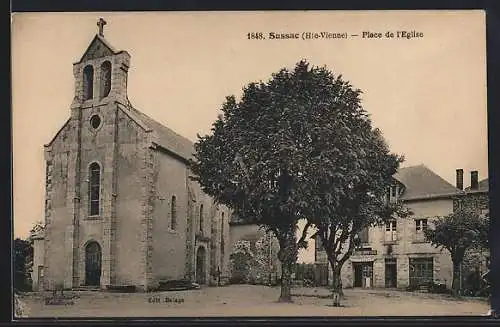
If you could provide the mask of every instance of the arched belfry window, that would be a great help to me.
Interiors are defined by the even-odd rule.
[[[89,65],[84,68],[83,73],[83,94],[84,100],[92,99],[93,97],[93,79],[94,71],[93,66]]]
[[[200,205],[199,218],[199,228],[200,232],[203,232],[204,216],[203,208],[203,204]]]
[[[94,162],[89,167],[89,205],[90,215],[93,216],[99,215],[100,209],[100,183],[101,171],[100,167],[98,163]]]
[[[176,203],[176,199],[175,195],[173,195],[171,201],[171,229],[174,230],[176,229],[176,222],[177,218],[176,216],[177,212]]]
[[[108,61],[106,61],[102,63],[100,71],[101,76],[100,77],[100,97],[103,98],[109,95],[111,88],[111,63]]]

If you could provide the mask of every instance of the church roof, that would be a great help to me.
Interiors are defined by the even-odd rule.
[[[400,197],[401,200],[409,200],[426,199],[440,197],[447,197],[461,194],[461,191],[435,173],[423,164],[409,167],[400,168],[393,177],[405,186],[403,193]]]
[[[192,159],[194,152],[194,143],[190,140],[184,137],[140,111],[130,106],[129,109],[132,114],[131,118],[137,120],[152,131],[153,131],[153,142],[165,149],[176,154],[186,160]]]

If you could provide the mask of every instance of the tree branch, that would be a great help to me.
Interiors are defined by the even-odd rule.
[[[342,229],[342,233],[341,234],[335,243],[334,251],[339,252],[342,248],[342,244],[346,241],[350,234],[348,229]]]
[[[334,244],[335,237],[336,235],[337,229],[335,225],[331,224],[329,227],[330,234],[327,233],[328,245],[327,249],[330,249],[335,250],[333,246]]]
[[[338,260],[340,266],[344,264],[351,255],[353,251],[355,246],[354,242],[354,238],[352,236],[349,241],[349,246],[348,250],[344,254],[340,260]]]
[[[298,242],[297,243],[299,247],[302,247],[302,245],[305,241],[305,239],[307,236],[307,232],[309,228],[312,224],[312,223],[308,221],[305,226],[302,232],[302,234]]]

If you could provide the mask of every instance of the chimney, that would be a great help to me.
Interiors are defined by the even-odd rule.
[[[463,190],[463,169],[456,169],[456,188],[460,189],[458,190]]]
[[[471,184],[470,189],[473,190],[477,190],[478,188],[478,171],[471,171]]]

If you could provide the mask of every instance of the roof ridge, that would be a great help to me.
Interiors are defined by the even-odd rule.
[[[403,169],[414,168],[419,167],[423,167],[428,168],[425,164],[421,163],[419,164],[414,164],[409,166],[401,167],[397,170]]]
[[[153,132],[153,137],[152,141],[162,148],[186,160],[192,159],[194,154],[194,142],[178,133],[172,129],[143,112],[133,106],[129,100],[127,107],[133,115],[138,116],[141,122],[150,128]]]
[[[124,114],[128,116],[134,120],[139,126],[143,128],[146,132],[153,131],[153,128],[146,123],[139,117],[135,114],[137,113],[131,111],[130,109],[131,108],[120,103],[118,103],[118,105]]]
[[[160,122],[156,119],[140,110],[132,106],[131,105],[132,110],[140,114],[145,116],[154,122],[160,125],[164,128],[169,130],[174,134],[192,143],[192,144],[196,143],[194,142],[188,138],[178,133],[174,130],[171,128]],[[147,123],[144,124],[148,125]]]

